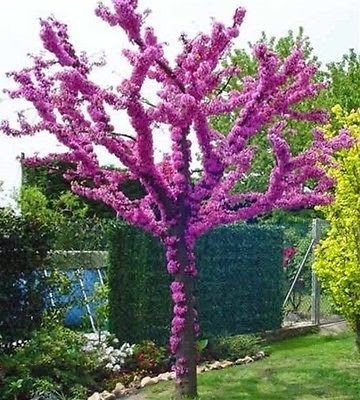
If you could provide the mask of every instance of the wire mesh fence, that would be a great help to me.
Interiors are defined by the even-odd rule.
[[[305,235],[301,253],[297,259],[297,263],[293,266],[292,270],[288,275],[287,283],[288,287],[284,302],[284,325],[291,325],[303,323],[306,324],[322,324],[334,322],[343,320],[342,316],[337,313],[330,296],[322,289],[320,284],[315,275],[311,270],[314,254],[314,250],[317,244],[326,233],[328,225],[324,221],[316,219],[312,221],[312,225],[308,227],[308,234]]]

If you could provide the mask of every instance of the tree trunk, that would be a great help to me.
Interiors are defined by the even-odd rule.
[[[184,278],[179,278],[179,282],[183,282],[186,295],[188,311],[185,316],[185,327],[181,334],[181,341],[178,349],[175,354],[176,358],[175,370],[177,375],[176,380],[176,399],[193,398],[197,398],[197,372],[196,374],[197,356],[196,341],[194,327],[194,321],[195,317],[194,312],[194,300],[193,296],[194,278],[189,276],[182,277]],[[184,368],[184,372],[179,371],[177,367]]]
[[[356,345],[359,352],[360,352],[360,317],[356,320],[355,325],[355,335]]]
[[[197,397],[197,375],[196,371],[197,359],[196,336],[198,328],[196,317],[194,293],[194,255],[186,246],[183,235],[181,238],[177,237],[175,245],[167,246],[167,255],[168,269],[174,279],[171,285],[172,297],[174,306],[173,310],[174,314],[171,331],[170,346],[176,360],[173,369],[176,373],[176,390],[175,399],[192,399]]]

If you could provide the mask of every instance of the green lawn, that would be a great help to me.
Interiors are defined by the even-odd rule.
[[[360,359],[355,349],[353,336],[349,333],[343,333],[337,336],[328,336],[312,335],[290,339],[274,344],[270,347],[271,357],[247,366],[236,366],[221,370],[204,373],[199,376],[199,392],[201,400],[295,400],[313,400],[317,399],[338,400],[360,400]],[[172,387],[171,383],[164,383],[145,389],[144,394],[146,400],[152,400],[171,399]]]

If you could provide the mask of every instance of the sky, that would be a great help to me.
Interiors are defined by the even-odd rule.
[[[262,31],[277,36],[285,35],[289,29],[296,30],[298,26],[303,26],[313,45],[315,53],[323,63],[340,60],[350,47],[360,53],[360,0],[190,0],[139,0],[140,9],[150,8],[152,12],[147,23],[154,26],[160,39],[167,43],[167,55],[174,57],[179,47],[178,37],[183,32],[193,35],[200,31],[208,31],[212,17],[229,24],[235,7],[242,6],[247,9],[247,15],[241,29],[240,38],[235,42],[235,47],[245,47],[249,41],[254,42],[259,38]],[[11,87],[11,82],[4,76],[7,71],[19,69],[28,64],[26,53],[36,53],[41,50],[39,36],[39,18],[53,15],[68,24],[71,37],[77,49],[86,51],[94,57],[104,52],[108,63],[105,69],[98,72],[97,78],[106,84],[118,82],[128,74],[126,62],[121,55],[121,49],[127,46],[126,38],[119,29],[111,28],[93,14],[97,0],[0,0],[0,90]],[[60,148],[50,135],[42,134],[32,137],[17,139],[6,137],[0,133],[0,179],[3,183],[3,190],[0,196],[0,205],[10,202],[20,184],[21,178],[20,166],[17,157],[23,152],[28,155],[38,152],[42,155]],[[13,119],[18,111],[30,107],[26,104],[9,100],[0,91],[0,119],[8,118]],[[104,163],[114,162],[109,156],[102,152],[101,157]],[[158,141],[159,150],[167,145]]]

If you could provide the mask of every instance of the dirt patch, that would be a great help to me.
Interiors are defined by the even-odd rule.
[[[349,328],[348,327],[345,321],[340,321],[342,322],[339,322],[323,325],[320,326],[320,333],[326,335],[332,335],[340,333],[345,331]]]
[[[132,395],[128,396],[130,397],[125,397],[124,400],[146,400],[144,396],[140,394],[136,394]]]

